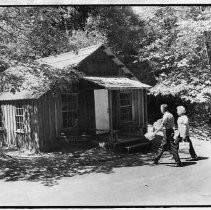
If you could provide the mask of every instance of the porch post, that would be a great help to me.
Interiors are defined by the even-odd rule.
[[[112,91],[110,90],[108,90],[108,101],[109,107],[108,105],[109,119],[109,124],[111,136],[111,142],[115,141],[114,140],[113,135],[114,132],[113,131],[113,121],[112,106]]]

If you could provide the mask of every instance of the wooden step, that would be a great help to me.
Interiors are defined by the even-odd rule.
[[[136,144],[124,147],[123,150],[125,152],[129,153],[143,151],[148,151],[150,149],[151,145],[151,143],[149,142],[145,142],[137,144]]]
[[[144,136],[142,138],[142,136],[140,137],[135,137],[126,139],[128,140],[122,139],[118,139],[118,141],[119,142],[115,143],[115,147],[123,147],[138,144],[146,142],[149,142],[148,138],[147,140]]]
[[[125,139],[118,138],[119,142],[115,143],[114,146],[114,150],[117,152],[125,152],[142,151],[147,151],[150,147],[150,143],[148,139],[147,139],[143,136],[136,136],[132,137],[125,137],[129,139]]]

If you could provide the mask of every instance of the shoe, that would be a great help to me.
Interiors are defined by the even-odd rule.
[[[177,163],[173,166],[176,167],[182,167],[182,163]]]
[[[196,155],[195,157],[191,157],[190,161],[194,161],[198,160],[198,157]]]

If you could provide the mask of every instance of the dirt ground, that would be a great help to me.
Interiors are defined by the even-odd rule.
[[[12,158],[1,156],[0,161],[0,189],[1,187],[0,202],[1,206],[21,205],[46,206],[52,205],[61,206],[91,206],[148,205],[211,205],[211,141],[203,141],[192,138],[195,149],[199,157],[199,161],[189,161],[190,156],[186,148],[180,149],[180,156],[184,166],[180,168],[173,167],[174,161],[166,151],[158,166],[151,165],[151,161],[160,142],[160,138],[156,138],[153,142],[152,151],[145,154],[141,153],[131,154],[116,154],[95,148],[84,151],[64,154],[56,153],[38,155],[34,155],[24,152],[19,152],[14,149],[5,149],[4,152]]]

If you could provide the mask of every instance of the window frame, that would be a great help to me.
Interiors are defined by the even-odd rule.
[[[15,118],[16,132],[24,132],[25,125],[24,122],[24,106],[21,104],[16,104],[15,107]]]
[[[133,118],[132,105],[132,91],[128,91],[128,90],[126,91],[120,91],[120,97],[119,95],[120,101],[120,121],[122,123],[128,123],[133,122]],[[121,94],[128,94],[129,96],[129,98],[128,99],[123,99],[122,101],[121,97]],[[129,114],[124,114],[122,113],[122,109],[126,109],[129,110]],[[123,101],[125,101],[128,100],[129,102],[129,104],[122,105],[121,101],[122,102]],[[122,119],[122,115],[126,115],[127,117],[127,119],[125,120]],[[130,115],[130,119],[129,117]]]
[[[74,128],[78,126],[76,121],[77,121],[79,116],[78,113],[79,108],[78,103],[78,97],[79,93],[61,93],[62,103],[62,111],[63,129],[70,129]],[[72,97],[72,101],[68,100],[68,97]],[[63,97],[66,97],[66,101],[64,102]],[[69,125],[69,121],[70,121],[72,125],[70,127]],[[64,119],[64,114],[66,114],[66,119]],[[70,119],[73,119],[74,117],[74,122]],[[68,104],[64,105],[65,102]],[[64,107],[66,107],[65,111],[64,108]],[[72,107],[76,106],[75,107],[75,108]],[[73,100],[74,97],[74,102]],[[69,114],[70,116],[67,115]],[[76,117],[73,116],[75,115]],[[66,120],[66,124],[65,122]],[[75,123],[77,124],[74,124]]]

